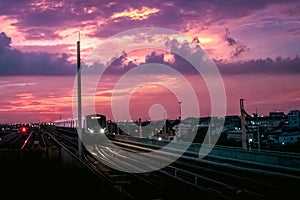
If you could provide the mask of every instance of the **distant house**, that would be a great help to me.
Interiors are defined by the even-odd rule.
[[[192,128],[192,125],[191,124],[187,124],[182,123],[174,125],[173,130],[174,128],[175,134],[176,135],[179,137],[184,136],[188,134],[190,129]]]
[[[267,139],[269,143],[274,144],[278,144],[279,142],[279,135],[283,133],[282,130],[277,130],[272,132],[271,132],[267,134]]]
[[[281,119],[285,117],[285,116],[284,112],[278,111],[274,111],[276,112],[270,112],[269,115],[270,118],[274,118]]]
[[[300,127],[300,111],[298,110],[291,110],[288,114],[288,126],[292,128],[295,127]]]
[[[285,123],[287,119],[287,116],[283,113],[285,112],[274,111],[276,112],[270,112],[268,116],[261,118],[260,119],[260,126],[265,130],[268,132],[272,132],[272,131],[280,129]]]
[[[289,132],[291,133],[283,132],[285,133],[281,133],[278,138],[279,144],[284,145],[292,144],[297,142],[300,141],[300,132]]]
[[[242,131],[240,130],[235,130],[231,131],[227,131],[226,133],[227,137],[225,137],[229,140],[235,140],[235,142],[241,142],[242,140]],[[253,137],[253,133],[248,133],[246,134],[247,140],[248,142],[250,138],[251,140]]]
[[[224,126],[224,131],[229,130],[237,130],[241,128],[241,120],[239,116],[237,115],[230,115],[232,116],[227,116],[225,117]]]

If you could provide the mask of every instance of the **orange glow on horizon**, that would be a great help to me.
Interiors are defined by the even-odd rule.
[[[0,16],[0,27],[1,33],[3,30],[7,36],[12,38],[12,44],[10,45],[20,44],[24,41],[24,37],[22,35],[18,30],[13,24],[17,23],[19,21],[16,19],[14,19],[10,17],[6,16]]]
[[[200,37],[198,38],[201,44],[205,44],[210,43],[213,41],[213,38],[209,37]]]

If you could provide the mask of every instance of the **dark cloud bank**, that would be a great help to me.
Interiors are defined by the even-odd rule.
[[[0,76],[21,75],[38,75],[57,76],[76,75],[76,64],[72,63],[67,60],[68,56],[67,54],[52,54],[44,52],[23,52],[13,48],[10,46],[11,42],[11,38],[7,36],[3,31],[0,35]],[[221,61],[215,61],[222,75],[256,74],[264,74],[268,75],[281,74],[300,74],[300,58],[298,55],[293,58],[284,58],[278,57],[275,59],[268,58],[232,63],[228,63]],[[177,55],[174,56],[174,62],[170,63],[164,61],[164,54],[158,54],[154,52],[151,54],[146,56],[146,63],[155,63],[164,64],[172,67],[182,73],[189,73],[191,74],[196,72],[190,64],[184,59]],[[123,61],[127,59],[127,54],[124,52],[120,57],[115,59],[108,68],[106,72],[108,74],[122,74],[137,66],[134,62],[130,61],[126,65]],[[105,67],[101,64],[95,64],[90,69],[91,74],[97,71],[96,67]],[[228,42],[234,43],[233,38],[232,41],[228,38]],[[192,52],[187,45],[186,50]]]
[[[14,49],[10,46],[11,42],[11,38],[7,36],[3,31],[0,35],[0,76],[19,75],[74,75],[76,71],[76,65],[71,63],[67,60],[68,56],[67,54],[52,54],[44,52],[24,52]]]

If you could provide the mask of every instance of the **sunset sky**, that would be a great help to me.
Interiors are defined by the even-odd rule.
[[[101,80],[95,93],[97,111],[106,115],[112,120],[111,98],[116,84],[124,74],[140,65],[153,63],[167,65],[181,73],[191,84],[200,103],[201,116],[208,116],[211,111],[209,93],[204,83],[181,57],[174,55],[173,50],[180,49],[185,51],[187,55],[192,55],[200,46],[216,64],[223,79],[226,95],[226,115],[239,114],[239,99],[244,97],[246,110],[251,114],[257,110],[262,116],[274,110],[287,111],[300,108],[300,0],[266,0],[254,1],[232,0],[217,0],[203,1],[199,0],[149,1],[118,1],[86,0],[12,1],[0,0],[0,123],[19,123],[52,121],[60,118],[72,118],[73,85],[76,80],[76,42],[80,31],[82,62],[83,67],[89,66],[92,71],[110,64]],[[130,98],[130,111],[133,120],[140,117],[144,120],[149,118],[148,112],[152,105],[159,104],[164,107],[168,118],[175,118],[179,116],[178,99],[169,89],[159,84],[160,80],[165,85],[176,85],[178,90],[183,91],[184,87],[176,77],[155,71],[156,64],[152,66],[154,71],[127,79],[128,84],[147,77],[154,77],[155,84],[146,84],[137,90]],[[123,37],[111,40],[116,35],[130,30],[150,27],[166,28],[181,33],[167,36],[159,35],[151,38],[151,42],[165,45],[165,50],[152,48],[148,49],[145,41],[135,40],[139,44],[144,44],[146,48],[126,52],[122,51],[129,45],[133,45],[135,36]],[[98,45],[110,40],[118,44],[118,49],[110,45],[103,46],[100,60],[89,60],[91,54]],[[118,98],[129,95],[124,91],[118,93]],[[182,101],[187,107],[190,102]]]

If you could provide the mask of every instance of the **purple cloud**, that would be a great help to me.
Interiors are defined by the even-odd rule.
[[[293,36],[299,36],[300,34],[300,27],[295,27],[297,28],[292,28],[286,31],[287,33]]]
[[[216,61],[217,65],[219,69],[223,75],[240,75],[244,74],[245,75],[254,74],[277,75],[282,75],[286,74],[287,75],[291,75],[300,74],[300,58],[297,54],[297,56],[293,58],[288,57],[286,58],[277,57],[276,59],[266,58],[268,59],[260,59],[240,62],[234,63],[225,63]]]
[[[167,62],[164,53],[158,53],[154,51],[148,55],[144,55],[145,61],[139,63],[129,60],[125,51],[120,56],[111,59],[111,63],[108,67],[105,72],[107,75],[112,74],[123,74],[135,67],[144,64],[149,64],[154,63],[161,64],[169,66],[183,74],[190,75],[197,74],[197,72],[193,66],[185,58],[193,56],[201,56],[201,50],[199,46],[193,48],[186,42],[181,43],[175,39],[166,42],[167,47],[169,47],[172,54],[173,58],[172,62]],[[254,59],[245,61],[233,62],[225,62],[221,60],[214,60],[222,75],[228,76],[229,75],[257,74],[268,75],[279,75],[300,74],[300,59],[298,55],[295,57],[284,57],[286,58],[278,57],[275,59],[268,58],[264,59]],[[245,47],[241,48],[239,42],[232,38],[231,37],[229,46],[233,46],[235,50],[234,49],[233,53],[240,54]],[[91,71],[96,70],[97,67],[104,67],[104,65],[98,63],[90,68]],[[173,52],[181,52],[181,56],[177,54]],[[162,73],[158,71],[154,73]],[[240,50],[241,52],[235,52]]]
[[[16,49],[14,49],[10,46],[11,42],[11,38],[7,36],[3,31],[0,35],[0,76],[11,75],[74,75],[76,72],[76,66],[67,60],[68,56],[67,54],[62,54],[60,55],[56,54],[52,54],[44,52],[22,52]]]
[[[235,49],[230,53],[232,58],[237,57],[242,53],[248,51],[249,49],[248,47],[240,42],[235,40],[235,39],[230,36],[230,32],[229,31],[227,27],[225,30],[226,31],[225,36],[225,40],[229,46],[231,46]]]
[[[31,1],[26,0],[22,1],[0,1],[0,14],[18,20],[13,25],[17,27],[18,31],[25,33],[26,39],[49,38],[57,38],[56,31],[62,28],[79,27],[85,22],[92,21],[96,22],[103,19],[107,22],[98,26],[94,33],[89,36],[106,37],[111,36],[122,31],[139,27],[152,26],[158,26],[183,31],[188,31],[189,27],[188,23],[191,22],[197,25],[206,27],[218,23],[223,23],[227,19],[234,19],[246,16],[269,5],[289,2],[297,4],[293,1],[278,0],[274,1],[270,0],[252,1],[228,0],[230,1],[216,0],[209,1],[199,0],[190,0],[192,1],[178,0],[168,1],[163,3],[157,0],[151,1],[135,1],[133,5],[132,1],[126,0],[116,3],[106,0],[100,2],[95,0],[83,1],[58,0],[48,1],[44,1],[37,4]],[[137,20],[133,21],[126,18],[120,18],[116,20],[110,19],[113,13],[121,12],[129,8],[140,9],[144,6],[151,8],[159,8],[160,12],[153,15],[142,21]],[[288,15],[294,14],[289,12]]]
[[[53,54],[42,52],[22,52],[11,47],[11,38],[7,36],[3,31],[0,35],[0,75],[75,75],[76,71],[76,66],[68,61],[68,54]],[[253,60],[234,63],[225,63],[221,61],[216,61],[218,67],[223,75],[252,74],[296,74],[300,73],[300,59],[298,55],[294,58],[283,58],[279,57],[274,60],[270,58]],[[166,62],[164,58],[166,56],[162,53],[157,53],[154,51],[150,54],[145,56],[145,63],[138,63],[141,64],[157,63],[170,66],[182,73],[192,74],[196,72],[192,65],[179,55],[174,54],[174,62]],[[112,58],[113,61],[107,69],[105,74],[122,74],[139,65],[136,62],[128,60],[126,52],[123,52],[123,54],[116,58]],[[180,52],[184,52],[185,56],[192,54],[195,49],[191,49],[188,44],[181,44],[176,40],[171,40],[168,44],[172,52],[180,49]],[[99,63],[95,63],[92,67],[88,69],[88,72],[94,73],[97,68],[104,68],[105,66]],[[230,41],[232,46],[237,45],[236,41],[232,38]]]

